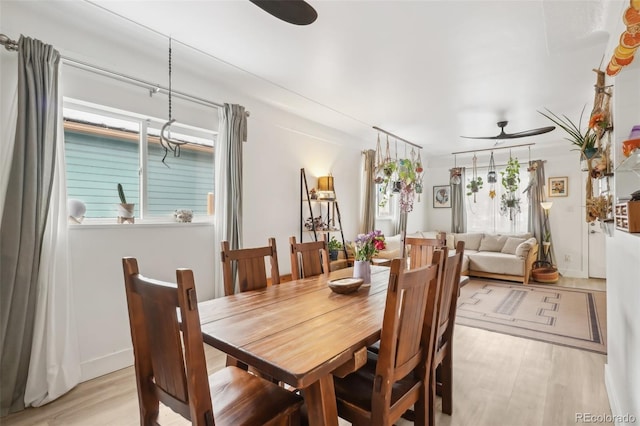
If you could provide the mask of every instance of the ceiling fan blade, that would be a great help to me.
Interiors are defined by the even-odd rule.
[[[554,130],[556,126],[549,126],[545,127],[519,132],[514,133],[510,134],[507,134],[508,138],[518,138],[538,135],[550,132]]]
[[[470,139],[495,140],[500,140],[521,138],[526,137],[538,135],[542,134],[547,133],[555,129],[555,126],[550,126],[528,130],[520,132],[512,133],[511,134],[504,132],[504,128],[509,123],[506,121],[501,121],[497,123],[501,130],[500,134],[496,136],[478,137],[461,136],[459,137]]]
[[[493,136],[481,137],[460,136],[462,138],[470,139],[485,140],[490,140],[503,139],[505,138],[501,135],[497,136]]]
[[[312,6],[303,0],[249,0],[254,4],[273,16],[292,24],[299,25],[308,25],[314,22],[317,18],[317,12]]]

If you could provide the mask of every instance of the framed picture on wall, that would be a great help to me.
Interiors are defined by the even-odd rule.
[[[548,185],[549,197],[564,197],[568,196],[568,177],[549,177],[548,180]]]
[[[451,208],[451,185],[442,185],[440,186],[433,186],[433,208]]]

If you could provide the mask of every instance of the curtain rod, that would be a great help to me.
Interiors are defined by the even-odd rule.
[[[132,83],[141,87],[148,89],[151,97],[155,93],[161,93],[168,94],[169,90],[167,87],[124,74],[110,70],[65,56],[61,55],[64,63],[73,67],[109,77],[121,81]],[[223,107],[225,105],[179,91],[173,90],[171,92],[173,96],[206,106],[217,108]],[[9,51],[18,51],[18,43],[4,34],[0,34],[0,44],[5,46],[5,49]],[[249,116],[248,110],[246,115]]]
[[[472,153],[484,151],[492,151],[506,149],[516,148],[535,145],[535,143],[526,143],[528,144],[511,145],[513,146],[498,147],[482,149],[470,150],[466,151],[454,152],[450,153],[453,155],[467,153]]]
[[[422,149],[422,146],[418,145],[400,137],[394,134],[384,130],[376,126],[372,126],[373,128],[374,129],[378,131],[386,134],[406,143],[419,149]]]

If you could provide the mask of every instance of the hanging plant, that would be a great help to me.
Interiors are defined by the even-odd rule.
[[[467,193],[468,196],[475,194],[483,187],[483,179],[480,177],[475,178],[477,179],[473,179],[467,184],[466,188],[469,190]],[[475,197],[474,200],[475,202]]]
[[[467,193],[467,197],[473,194],[474,198],[474,203],[477,202],[476,195],[483,186],[483,182],[482,178],[477,175],[477,158],[474,152],[473,163],[473,167],[472,172],[473,176],[471,180],[466,187],[469,191]]]
[[[520,178],[519,174],[520,170],[520,166],[517,158],[510,157],[505,170],[500,172],[502,178],[501,181],[503,187],[505,188],[506,192],[501,195],[500,213],[503,215],[509,214],[509,219],[513,221],[517,215],[521,212],[520,203],[520,199],[517,195],[520,182]]]

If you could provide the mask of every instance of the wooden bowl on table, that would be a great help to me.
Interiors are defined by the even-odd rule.
[[[329,281],[328,284],[333,292],[341,294],[345,294],[357,291],[363,283],[363,278],[354,278],[350,277],[348,278],[342,278]]]

